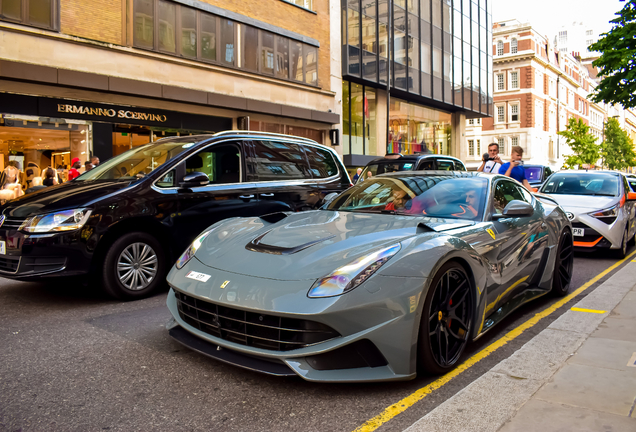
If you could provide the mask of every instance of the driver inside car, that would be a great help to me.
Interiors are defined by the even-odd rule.
[[[465,204],[458,204],[461,210],[451,214],[452,216],[461,218],[465,218],[474,219],[478,214],[477,210],[479,201],[478,191],[475,189],[469,189],[466,191]]]
[[[411,200],[406,191],[396,186],[394,186],[391,193],[393,200],[385,205],[385,210],[402,210],[407,209],[407,203]]]

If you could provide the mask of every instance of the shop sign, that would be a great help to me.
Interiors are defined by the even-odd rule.
[[[67,104],[57,104],[57,113],[66,113],[81,114],[95,116],[104,116],[113,118],[116,117],[120,119],[131,119],[148,121],[165,123],[167,120],[167,116],[165,115],[126,110],[117,110],[110,108],[100,108]]]
[[[181,127],[181,119],[173,112],[138,107],[103,104],[97,103],[80,101],[55,99],[39,98],[39,114],[51,117],[71,118],[113,123],[124,123],[170,127]]]

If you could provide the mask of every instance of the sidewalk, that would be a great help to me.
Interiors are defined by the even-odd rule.
[[[632,261],[573,307],[587,311],[569,310],[515,353],[408,428],[407,432],[449,432],[453,431],[480,432],[495,432],[617,431],[636,432],[636,262]]]

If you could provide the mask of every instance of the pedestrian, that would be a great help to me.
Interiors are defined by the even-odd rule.
[[[499,145],[496,143],[491,143],[488,147],[488,153],[483,154],[482,163],[480,167],[476,170],[480,172],[493,173],[498,173],[501,167],[502,161],[499,156]]]
[[[514,146],[511,150],[511,158],[510,162],[503,164],[499,170],[499,173],[512,178],[520,182],[525,186],[528,191],[532,190],[530,185],[525,175],[525,170],[523,166],[522,155],[523,157],[523,149],[519,146]]]
[[[356,173],[353,178],[353,183],[355,184],[358,180],[362,172],[362,168],[358,168]]]
[[[76,157],[72,159],[71,164],[71,169],[69,169],[68,174],[68,179],[69,181],[74,179],[77,178],[80,174],[79,170],[82,166],[80,159]]]
[[[368,172],[367,170],[367,179],[371,179],[373,175],[373,174],[370,169]]]
[[[100,162],[100,161],[99,157],[95,156],[92,156],[90,162],[93,166],[93,168],[99,166]]]
[[[44,179],[42,184],[45,186],[50,186],[57,185],[58,183],[57,176],[57,172],[50,167],[44,171],[45,179]]]
[[[94,168],[93,163],[92,165],[91,161],[85,161],[84,166],[84,172],[87,172]]]

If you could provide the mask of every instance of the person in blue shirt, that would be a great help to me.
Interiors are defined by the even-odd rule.
[[[500,167],[499,173],[512,178],[520,182],[524,185],[528,191],[533,191],[525,175],[525,170],[522,164],[523,149],[519,146],[513,146],[511,150],[511,160]]]

